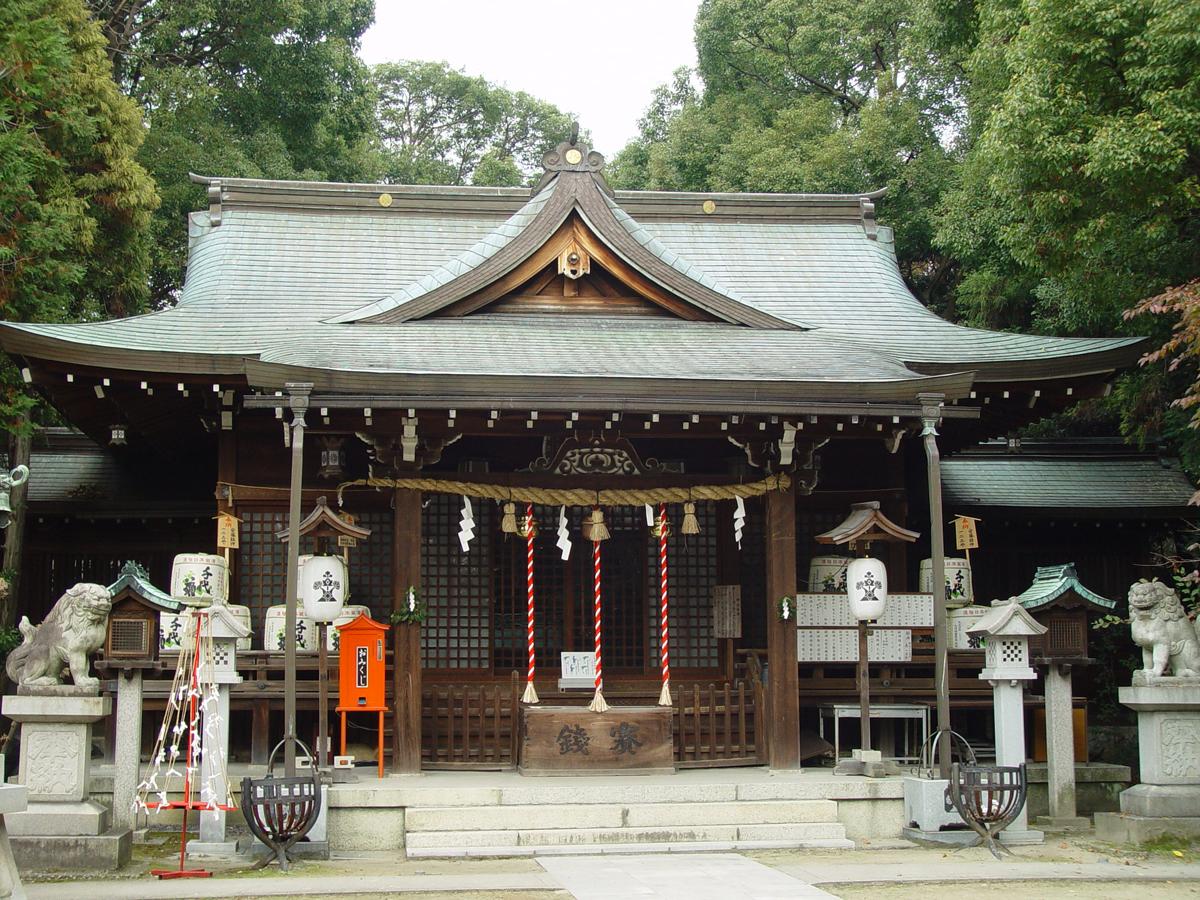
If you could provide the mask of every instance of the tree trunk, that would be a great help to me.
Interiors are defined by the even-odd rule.
[[[27,483],[11,488],[10,501],[12,509],[12,519],[6,531],[3,562],[3,571],[8,580],[8,592],[0,600],[0,627],[11,628],[15,623],[19,593],[26,515],[26,502],[28,487]],[[10,469],[20,465],[28,466],[31,452],[32,432],[14,436],[11,442]]]

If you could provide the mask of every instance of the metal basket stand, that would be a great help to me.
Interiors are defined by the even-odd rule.
[[[243,779],[241,807],[251,833],[274,852],[274,856],[268,855],[256,863],[254,868],[263,868],[275,858],[284,872],[289,870],[289,849],[307,834],[316,822],[320,811],[322,790],[319,771],[314,758],[306,745],[296,737],[286,737],[276,745],[269,757],[267,775],[257,780],[248,776]],[[274,777],[274,764],[277,753],[289,740],[295,742],[311,762],[310,774],[302,776]]]
[[[1013,854],[996,839],[999,833],[1016,819],[1026,802],[1028,782],[1025,763],[1015,766],[975,766],[952,763],[949,790],[951,801],[961,817],[980,837],[968,847],[982,841],[997,859],[1001,859],[1000,850]]]

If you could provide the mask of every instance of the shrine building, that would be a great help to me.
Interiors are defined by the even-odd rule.
[[[165,592],[174,553],[216,550],[213,517],[225,511],[238,519],[238,547],[230,553],[230,602],[247,608],[253,635],[237,661],[244,681],[233,688],[233,758],[260,764],[283,731],[283,640],[274,608],[284,605],[293,477],[304,517],[325,502],[371,534],[348,550],[350,600],[381,622],[412,606],[420,653],[392,626],[388,769],[515,767],[531,642],[539,715],[593,701],[589,667],[582,686],[563,660],[600,656],[607,704],[655,706],[668,679],[667,762],[677,766],[800,765],[803,733],[820,731],[824,707],[856,700],[853,662],[830,651],[840,622],[814,618],[805,597],[841,588],[807,583],[814,558],[849,550],[816,543],[863,502],[918,540],[872,545],[886,563],[897,616],[894,656],[872,663],[873,704],[933,704],[933,624],[916,613],[920,561],[940,555],[930,536],[952,516],[985,501],[956,469],[955,498],[942,507],[938,460],[1098,395],[1144,351],[1137,339],[1061,338],[973,329],[943,321],[910,293],[898,268],[893,231],[875,220],[884,192],[835,195],[611,191],[598,153],[569,141],[548,154],[534,189],[316,183],[204,177],[209,206],[190,215],[187,277],[175,307],[126,319],[75,324],[0,323],[0,346],[61,417],[107,451],[89,515],[69,511],[93,497],[66,493],[30,516],[31,563],[19,604],[35,621],[74,580],[113,581],[124,559],[140,560]],[[950,646],[948,667],[954,712],[990,706],[979,649]],[[316,733],[313,639],[298,636],[300,733]],[[29,479],[70,483],[80,466],[47,458]],[[161,710],[166,681],[147,680],[147,711]],[[975,602],[987,604],[1001,589],[976,577]],[[669,609],[663,610],[660,555],[669,558]],[[1187,488],[1177,484],[1163,506],[1177,512]],[[663,619],[669,620],[669,674],[663,668]],[[374,746],[372,722],[364,720],[362,744]],[[985,517],[977,560],[988,554]],[[1011,577],[1028,585],[1034,566]]]

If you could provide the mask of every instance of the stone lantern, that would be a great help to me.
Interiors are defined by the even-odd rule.
[[[970,634],[980,635],[985,641],[985,667],[978,677],[991,683],[994,693],[993,708],[997,766],[1017,767],[1026,762],[1023,692],[1025,683],[1037,677],[1031,664],[1030,639],[1045,634],[1046,630],[1013,598],[1005,602],[995,601],[991,609],[966,631]],[[1044,834],[1028,829],[1027,812],[1024,807],[1000,837],[1007,844],[1041,843]]]
[[[1091,824],[1087,818],[1077,817],[1075,763],[1087,761],[1085,739],[1076,746],[1076,726],[1072,682],[1074,667],[1088,665],[1093,661],[1088,656],[1089,615],[1111,613],[1116,603],[1091,591],[1080,582],[1073,563],[1038,567],[1032,584],[1015,599],[1047,629],[1045,634],[1031,638],[1031,651],[1036,665],[1045,669],[1045,726],[1049,816],[1041,823],[1061,830],[1085,828]],[[1078,723],[1084,731],[1086,722]]]

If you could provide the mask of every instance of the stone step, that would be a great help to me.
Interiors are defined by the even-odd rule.
[[[724,825],[600,828],[523,829],[412,832],[407,835],[406,848],[411,856],[417,851],[491,848],[496,850],[529,847],[567,846],[597,846],[619,844],[667,844],[753,841],[777,843],[784,846],[825,846],[850,846],[842,826],[836,822],[767,825]]]
[[[609,829],[627,827],[667,827],[721,825],[778,825],[837,821],[837,803],[829,800],[800,800],[792,801],[702,802],[680,803],[503,805],[475,807],[436,807],[410,808],[406,811],[405,828],[409,834],[430,831],[474,831],[549,829]]]

